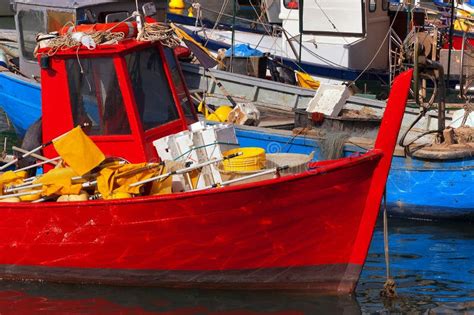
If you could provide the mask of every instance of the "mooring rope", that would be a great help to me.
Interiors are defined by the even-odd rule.
[[[386,269],[386,281],[383,288],[380,293],[381,296],[387,298],[393,298],[397,297],[396,288],[396,284],[394,280],[391,276],[390,269],[389,244],[388,239],[388,223],[386,193],[386,189],[385,187],[383,198],[383,222],[384,244],[384,249]]]

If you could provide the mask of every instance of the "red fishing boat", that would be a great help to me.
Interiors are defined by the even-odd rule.
[[[156,196],[147,196],[116,200],[100,200],[73,202],[14,203],[1,205],[2,217],[0,225],[0,278],[35,279],[68,282],[185,287],[273,289],[297,289],[340,294],[353,292],[367,255],[406,101],[412,75],[410,70],[395,80],[375,148],[364,154],[336,160],[313,163],[306,172],[244,184]],[[171,50],[161,44],[127,39],[112,45],[99,45],[94,49],[79,47],[61,50],[49,55],[44,52],[40,58],[43,102],[43,141],[48,141],[85,122],[91,126],[86,132],[107,156],[121,156],[133,163],[158,160],[153,140],[187,129],[196,119],[179,66]],[[45,155],[52,159],[56,154],[53,147],[45,149]]]

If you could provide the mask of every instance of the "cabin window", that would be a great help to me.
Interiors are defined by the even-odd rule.
[[[185,115],[188,121],[192,123],[196,121],[196,117],[194,111],[192,107],[192,102],[190,101],[186,92],[186,88],[181,75],[180,70],[173,51],[171,48],[165,48],[165,55],[171,74],[174,85],[179,99]]]
[[[141,120],[144,130],[152,129],[166,123],[179,119],[178,111],[163,66],[163,61],[159,52],[156,48],[150,48],[128,54],[125,58],[130,76],[132,86],[139,116]]]
[[[76,58],[67,60],[66,64],[68,76],[72,112],[74,125],[80,125],[87,123],[89,127],[85,128],[86,132],[90,135],[118,135],[131,134],[127,114],[118,81],[114,65],[113,59],[109,58],[105,58],[81,59],[79,63]]]
[[[369,11],[371,12],[375,12],[377,7],[377,0],[369,0]]]
[[[389,5],[389,0],[382,0],[382,10],[387,11],[388,11]]]
[[[284,0],[284,5],[286,9],[298,9],[299,7],[299,0]]]
[[[34,52],[36,45],[36,36],[39,32],[46,33],[45,24],[45,17],[43,11],[35,10],[21,10],[18,14],[18,19],[19,25],[21,49],[23,57],[31,61],[35,60]]]

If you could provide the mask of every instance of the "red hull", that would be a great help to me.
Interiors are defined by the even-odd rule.
[[[215,286],[305,288],[321,287],[335,291],[352,291],[366,255],[353,255],[354,247],[373,173],[381,154],[372,153],[362,158],[354,158],[350,161],[340,161],[341,167],[327,166],[311,173],[253,185],[169,197],[139,198],[128,201],[97,201],[84,204],[13,205],[3,211],[3,219],[0,225],[0,261],[6,273],[14,269],[12,276],[47,278],[66,281],[80,280],[110,282],[161,284],[180,286],[198,283],[204,286]],[[46,272],[33,267],[54,268]],[[344,276],[346,270],[350,274],[347,280]],[[26,267],[11,269],[12,265]],[[341,178],[347,179],[341,184]],[[367,230],[369,236],[373,231]]]
[[[73,203],[3,204],[0,226],[0,278],[42,279],[119,284],[246,288],[308,289],[329,293],[348,293],[353,291],[366,257],[400,124],[411,76],[409,71],[395,85],[386,113],[375,149],[361,156],[316,164],[316,168],[303,174],[288,176],[256,183],[205,191],[113,201],[94,201]]]

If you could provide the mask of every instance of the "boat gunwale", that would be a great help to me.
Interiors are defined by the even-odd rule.
[[[296,174],[282,176],[277,178],[273,178],[260,181],[209,189],[166,194],[164,195],[152,195],[123,199],[101,200],[93,200],[69,202],[53,202],[35,203],[24,202],[3,204],[0,208],[0,210],[28,208],[34,207],[35,209],[42,208],[67,208],[72,207],[76,208],[93,206],[114,205],[122,204],[125,205],[130,205],[142,203],[166,201],[187,199],[201,196],[203,197],[211,195],[233,192],[243,192],[251,189],[271,186],[282,183],[289,183],[306,178],[320,176],[340,170],[352,168],[376,160],[380,160],[384,154],[382,150],[374,149],[365,154],[328,161],[322,161],[324,165],[318,166],[321,162],[315,162],[311,163],[315,168]]]

